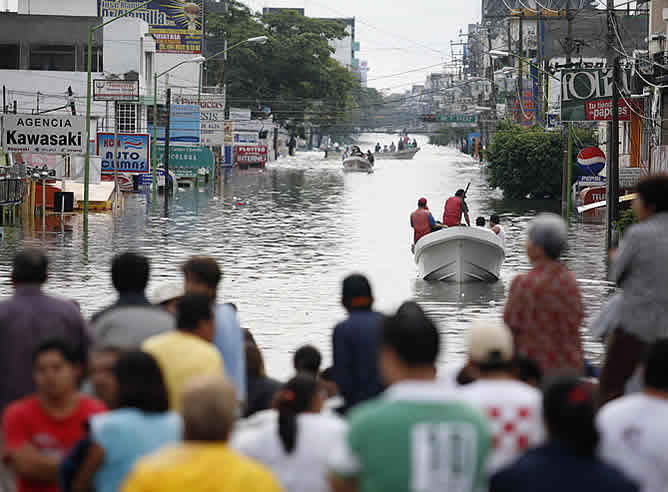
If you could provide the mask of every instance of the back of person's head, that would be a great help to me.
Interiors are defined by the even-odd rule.
[[[498,215],[494,214],[495,215],[491,215],[490,219],[490,223],[495,224],[495,225],[500,223],[500,219]]]
[[[591,385],[574,375],[565,375],[559,377],[548,384],[544,393],[543,404],[543,413],[546,427],[550,438],[556,440],[569,447],[573,453],[585,457],[590,457],[594,455],[599,441],[599,434],[595,425],[595,411],[594,392]]]
[[[245,328],[243,329],[244,341],[245,343],[249,343],[255,345],[257,345],[256,341],[252,333],[249,329]]]
[[[311,345],[306,345],[299,348],[295,353],[293,359],[293,365],[296,372],[299,373],[306,372],[314,376],[317,376],[319,372],[322,358],[320,351],[315,347]]]
[[[531,358],[523,356],[517,356],[514,361],[516,376],[518,380],[535,387],[540,388],[543,382],[543,371],[537,361]]]
[[[259,347],[253,343],[246,342],[244,345],[245,349],[246,371],[247,378],[250,379],[261,377],[265,375],[265,370],[263,358]]]
[[[463,189],[459,189],[455,194],[455,196],[460,197],[464,197],[465,195],[465,190]]]
[[[558,260],[566,248],[568,243],[568,232],[565,221],[558,215],[551,213],[541,213],[530,222],[528,233],[529,240],[532,245],[542,248],[547,256],[554,260]]]
[[[641,180],[637,186],[637,191],[646,207],[655,213],[668,212],[668,175],[662,174],[648,176]]]
[[[190,381],[182,395],[182,413],[184,424],[184,440],[192,442],[226,442],[232,430],[236,416],[237,410],[236,392],[233,384],[220,374],[213,376],[206,376]]]
[[[211,304],[211,299],[207,296],[200,294],[187,294],[180,299],[178,304],[177,323],[177,328],[182,331],[193,332],[197,330],[200,326],[200,321],[212,321],[214,316]]]
[[[477,217],[476,220],[476,226],[480,227],[484,227],[486,223],[486,221],[484,217]]]
[[[14,256],[12,274],[12,280],[15,285],[28,284],[42,284],[46,282],[48,273],[48,258],[44,252],[38,249],[28,248],[19,252]]]
[[[358,309],[370,309],[373,304],[373,298],[371,286],[368,280],[364,275],[358,274],[352,274],[344,279],[342,291],[342,303],[347,310],[350,311]]]
[[[381,333],[381,347],[392,352],[408,368],[429,367],[434,367],[440,351],[440,335],[436,326],[417,303],[410,301],[402,304],[396,313],[392,316],[386,317],[383,323]]]
[[[118,408],[134,408],[147,413],[162,413],[168,411],[169,407],[168,391],[160,367],[155,359],[148,353],[138,350],[122,353],[113,370],[118,386]]]
[[[183,265],[182,270],[187,280],[204,285],[211,289],[216,289],[222,277],[222,272],[217,262],[214,258],[202,256],[193,256]]]
[[[144,292],[148,283],[150,274],[150,267],[148,258],[143,255],[132,252],[126,252],[115,256],[112,261],[111,272],[113,286],[119,293],[132,292]]]
[[[498,319],[480,319],[472,322],[470,334],[470,347],[469,352],[471,360],[478,368],[482,373],[511,370],[513,361],[514,345],[512,333],[502,320]]]
[[[661,339],[654,343],[650,348],[645,362],[644,377],[645,388],[668,392],[668,339]]]
[[[275,398],[275,404],[279,414],[278,420],[279,426],[278,433],[286,453],[290,454],[295,450],[297,435],[297,415],[304,412],[315,410],[319,411],[319,408],[313,408],[318,404],[313,399],[318,396],[319,386],[317,379],[309,374],[304,373],[298,375],[287,382],[277,394]]]

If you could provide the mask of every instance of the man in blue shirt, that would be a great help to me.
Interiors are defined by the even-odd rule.
[[[333,334],[334,377],[344,401],[343,412],[360,403],[376,396],[383,390],[378,369],[378,339],[383,315],[372,310],[373,298],[369,281],[363,275],[355,274],[346,278],[343,283],[342,303],[350,316],[335,327]]]
[[[218,285],[222,277],[222,273],[215,259],[201,256],[193,256],[182,267],[185,279],[184,289],[186,293],[198,293],[208,295],[215,304],[215,315],[216,331],[213,343],[221,353],[223,360],[226,374],[234,385],[236,389],[239,401],[245,402],[247,392],[244,341],[243,333],[240,327],[236,310],[231,304],[222,304],[216,303]]]

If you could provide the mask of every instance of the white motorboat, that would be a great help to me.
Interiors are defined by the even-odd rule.
[[[416,154],[420,149],[419,147],[415,148],[411,148],[400,151],[392,152],[378,152],[374,154],[376,159],[383,160],[411,160]]]
[[[421,238],[415,245],[415,260],[423,279],[453,282],[481,281],[492,282],[499,279],[501,266],[505,259],[504,245],[501,239],[491,231],[481,228],[460,226],[442,229],[431,233]]]
[[[374,173],[373,164],[369,162],[368,158],[357,156],[353,156],[346,158],[343,162],[343,168],[344,172],[357,172]]]

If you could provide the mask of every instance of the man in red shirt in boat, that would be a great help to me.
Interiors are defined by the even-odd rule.
[[[462,214],[464,217],[467,225],[471,226],[468,207],[465,202],[466,192],[464,189],[459,189],[453,197],[451,197],[446,201],[443,219],[443,224],[448,227],[456,226],[460,225]]]
[[[442,224],[436,222],[433,216],[427,206],[427,198],[420,198],[418,201],[418,208],[411,214],[410,218],[411,226],[414,230],[414,245],[422,237],[434,231],[442,228]]]

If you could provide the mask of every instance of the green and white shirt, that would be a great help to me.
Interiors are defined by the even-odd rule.
[[[330,463],[331,470],[339,476],[359,479],[360,492],[475,492],[485,483],[485,467],[490,445],[490,434],[485,420],[475,409],[448,396],[449,391],[437,382],[405,381],[394,385],[378,398],[361,405],[351,412],[348,431],[342,441],[334,447]]]

